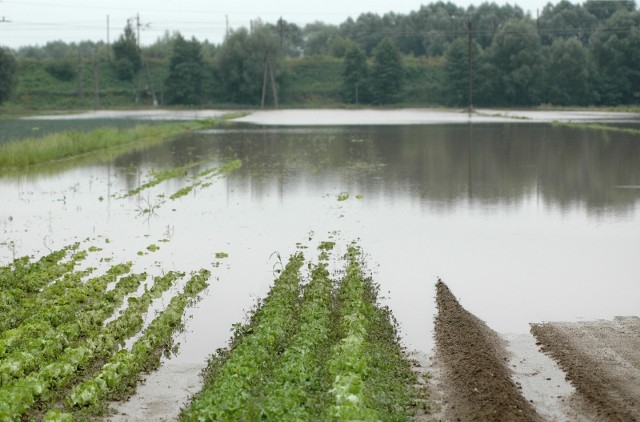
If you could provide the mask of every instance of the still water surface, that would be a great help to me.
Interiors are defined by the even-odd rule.
[[[293,128],[245,126],[194,134],[107,162],[47,173],[0,177],[0,263],[6,263],[15,255],[40,255],[76,241],[101,247],[86,264],[106,266],[99,258],[112,257],[113,262],[134,261],[136,270],[159,274],[163,271],[211,268],[215,279],[206,296],[191,313],[177,362],[199,362],[227,341],[231,324],[242,319],[258,297],[266,295],[280,254],[284,261],[301,244],[308,259],[315,259],[319,241],[337,240],[337,255],[356,239],[367,255],[368,267],[400,324],[403,340],[410,349],[431,349],[435,282],[441,277],[461,300],[464,306],[499,332],[527,333],[529,322],[606,318],[640,313],[640,140],[634,135],[536,124],[420,125],[414,126],[302,127]],[[166,198],[191,182],[186,178],[167,181],[130,198],[121,195],[149,180],[149,172],[195,163],[189,174],[239,158],[243,167],[173,202]],[[151,243],[161,247],[155,254],[146,250]],[[215,259],[216,251],[230,254],[227,259]],[[346,191],[350,198],[340,202],[337,197]]]

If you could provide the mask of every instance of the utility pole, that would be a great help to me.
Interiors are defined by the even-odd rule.
[[[109,61],[111,61],[111,55],[110,36],[110,16],[108,15],[106,16],[107,28],[107,56]]]
[[[225,39],[225,41],[227,37],[228,39],[229,33],[229,20],[228,15],[225,15],[226,24]]]
[[[473,107],[472,105],[473,101],[473,71],[472,48],[472,24],[469,19],[466,26],[468,38],[468,113],[471,114]]]
[[[80,52],[78,52],[78,75],[76,89],[77,87],[77,94],[80,99],[84,98],[84,63],[83,58]]]
[[[93,63],[93,71],[94,93],[94,108],[97,109],[100,107],[100,81],[99,58],[98,49],[97,46],[94,52]]]
[[[140,29],[141,25],[140,23],[140,19],[139,12],[136,16],[137,35],[137,39],[138,49],[140,49]]]
[[[284,26],[282,17],[280,17],[278,21],[278,27],[280,39],[280,45],[281,51],[283,48],[283,36]]]

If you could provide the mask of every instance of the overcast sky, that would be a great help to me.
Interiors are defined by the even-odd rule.
[[[151,44],[166,31],[179,31],[187,38],[194,36],[201,41],[208,40],[215,43],[222,42],[227,23],[230,28],[248,27],[250,20],[260,18],[266,22],[275,22],[279,17],[302,26],[307,23],[315,21],[338,24],[350,17],[355,18],[362,13],[373,12],[381,15],[390,11],[406,14],[429,2],[405,0],[323,0],[319,1],[291,0],[180,0],[176,1],[160,0],[0,0],[0,45],[16,48],[27,45],[45,45],[48,41],[59,40],[74,42],[85,40],[107,41],[107,35],[112,42],[121,34],[128,18],[132,18],[139,14],[143,28],[140,39],[143,45]],[[508,1],[494,0],[497,4],[513,3],[535,16],[537,8],[541,10],[550,0],[522,0]],[[481,4],[485,0],[450,0],[465,9],[470,4]],[[576,4],[583,1],[571,0]],[[559,0],[551,0],[554,4]]]

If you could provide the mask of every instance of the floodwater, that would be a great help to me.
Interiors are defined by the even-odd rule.
[[[228,342],[231,324],[242,320],[258,298],[266,295],[279,261],[301,249],[311,261],[318,255],[317,244],[325,240],[337,241],[337,255],[356,239],[367,256],[368,268],[400,325],[402,338],[408,349],[431,350],[435,284],[440,277],[463,302],[466,308],[500,333],[527,333],[531,322],[609,318],[618,315],[638,315],[640,289],[640,140],[637,135],[557,126],[546,123],[487,123],[480,124],[366,125],[331,127],[246,125],[189,135],[108,161],[64,170],[0,177],[0,264],[25,254],[39,256],[79,240],[84,248],[98,246],[86,265],[107,266],[100,258],[112,258],[112,263],[134,261],[134,270],[160,274],[169,270],[192,271],[207,267],[213,271],[212,283],[202,301],[190,312],[185,332],[178,336],[182,346],[172,362],[185,365],[202,364],[208,355]],[[185,178],[169,180],[126,199],[123,194],[147,181],[151,172],[198,162],[189,175],[234,159],[242,160],[241,168],[175,201],[167,197],[192,182]],[[156,253],[146,250],[151,243],[161,247]],[[228,253],[228,258],[216,258],[216,252]],[[349,199],[338,200],[346,192]]]

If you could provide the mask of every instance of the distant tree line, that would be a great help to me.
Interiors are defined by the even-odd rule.
[[[94,57],[98,54],[107,57],[113,74],[121,81],[134,81],[139,91],[160,91],[163,103],[197,105],[206,103],[256,105],[288,97],[299,69],[317,66],[315,76],[306,76],[309,87],[330,70],[328,66],[339,62],[340,69],[330,82],[334,88],[325,94],[338,102],[353,104],[374,104],[417,103],[465,106],[469,100],[470,87],[474,105],[490,106],[577,105],[620,105],[640,103],[640,14],[633,0],[587,0],[581,5],[564,0],[546,5],[534,18],[517,6],[486,3],[464,9],[451,3],[438,2],[425,5],[407,15],[391,13],[382,15],[366,13],[337,25],[315,22],[302,27],[282,19],[275,23],[252,22],[251,28],[232,29],[219,45],[183,38],[179,33],[167,34],[151,46],[140,48],[132,27],[127,25],[119,39],[109,48],[102,43],[67,44],[53,41],[42,47],[24,47],[13,53],[7,49],[0,50],[0,102],[11,97],[22,60],[37,60],[44,64],[47,73],[60,80],[78,79],[77,57]],[[416,89],[417,80],[426,81],[423,89]],[[156,63],[151,72],[148,63]]]

